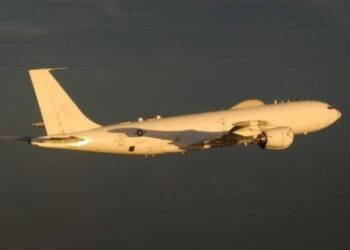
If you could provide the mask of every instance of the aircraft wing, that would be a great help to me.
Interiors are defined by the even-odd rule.
[[[266,121],[257,120],[255,121],[246,121],[235,123],[230,130],[218,136],[204,140],[195,144],[191,145],[191,147],[196,148],[200,147],[203,148],[210,148],[230,145],[241,144],[256,143],[258,136],[262,133],[264,129],[274,127],[269,125]]]

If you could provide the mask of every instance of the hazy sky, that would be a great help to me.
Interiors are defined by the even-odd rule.
[[[170,155],[147,159],[62,151],[36,149],[20,143],[0,143],[0,249],[270,249],[350,249],[350,209],[349,102],[350,66],[350,3],[346,1],[316,1],[152,0],[46,0],[16,1],[2,0],[0,11],[0,134],[34,135],[42,133],[30,127],[30,123],[42,121],[27,72],[28,68],[68,66],[70,70],[54,72],[66,89],[86,113],[98,123],[107,124],[144,117],[166,116],[227,108],[244,99],[257,98],[269,103],[276,99],[314,99],[329,102],[343,112],[343,118],[331,127],[318,133],[297,137],[292,147],[286,151],[276,152],[264,151],[255,146],[236,146],[183,155]]]

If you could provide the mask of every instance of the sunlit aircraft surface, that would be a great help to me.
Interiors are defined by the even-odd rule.
[[[192,151],[239,144],[255,144],[265,149],[274,150],[280,150],[288,148],[292,144],[295,135],[305,134],[323,129],[331,125],[341,117],[341,113],[329,104],[317,101],[295,101],[280,103],[266,104],[259,100],[247,100],[239,103],[227,110],[194,114],[165,118],[158,116],[153,119],[144,120],[140,118],[134,122],[127,122],[106,126],[102,126],[92,121],[84,115],[51,74],[52,69],[36,69],[29,71],[43,119],[42,123],[32,124],[38,127],[45,127],[47,135],[33,138],[21,137],[16,139],[25,139],[32,145],[40,147],[128,155],[142,155],[149,156],[168,153],[183,153]]]

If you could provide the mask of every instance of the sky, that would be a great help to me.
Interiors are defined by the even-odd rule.
[[[263,150],[253,145],[228,147],[182,155],[166,155],[153,158],[131,157],[33,148],[24,143],[0,142],[0,249],[218,249],[349,249],[350,214],[349,150],[350,16],[349,1],[181,0],[47,0],[16,1],[2,0],[0,11],[0,134],[39,135],[44,133],[29,126],[42,120],[27,71],[31,68],[68,66],[69,70],[55,72],[56,77],[85,113],[95,121],[107,125],[140,117],[149,118],[160,114],[164,117],[175,115],[225,109],[245,99],[256,98],[268,103],[295,98],[325,101],[342,111],[343,118],[329,128],[307,136],[298,136],[290,149],[278,152]]]

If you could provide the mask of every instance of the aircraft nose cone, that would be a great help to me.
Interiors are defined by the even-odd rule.
[[[339,110],[335,110],[336,114],[336,120],[340,119],[342,115],[340,111]]]

